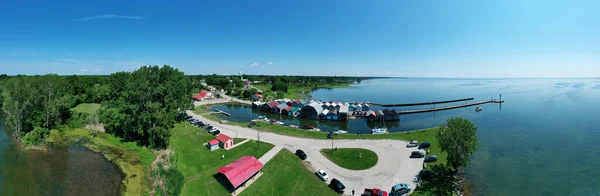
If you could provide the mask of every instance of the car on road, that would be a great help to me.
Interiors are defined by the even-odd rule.
[[[329,177],[328,175],[324,170],[320,169],[319,169],[315,172],[317,176],[321,179],[326,182],[326,180],[327,182]]]
[[[307,158],[307,156],[304,151],[303,151],[299,149],[296,151],[296,155],[302,160],[308,159]]]
[[[413,151],[410,156],[410,158],[424,158],[425,156],[425,154],[423,152],[419,151]]]
[[[432,155],[427,157],[424,159],[424,162],[435,162],[437,161],[437,157],[436,155]]]
[[[365,189],[362,195],[360,196],[388,196],[388,194],[387,192],[380,189],[375,188],[373,189]]]
[[[343,193],[345,189],[345,186],[338,180],[334,178],[333,178],[330,183],[329,186],[331,188],[336,192],[340,194],[344,194]]]
[[[422,143],[418,146],[418,150],[419,149],[429,148],[430,147],[430,143],[428,142],[424,142]]]
[[[406,194],[408,194],[411,190],[411,189],[410,185],[406,184],[398,184],[394,186],[393,186],[391,191],[390,192],[391,195],[394,196],[400,196]]]
[[[428,181],[433,179],[435,177],[435,173],[433,171],[429,170],[421,170],[419,173],[419,179]]]
[[[331,139],[332,137],[333,139],[334,133],[333,132],[329,132],[329,135],[328,133],[327,138]]]
[[[406,148],[407,147],[408,148],[417,147],[418,145],[418,141],[413,141],[415,140],[411,141],[407,144]]]

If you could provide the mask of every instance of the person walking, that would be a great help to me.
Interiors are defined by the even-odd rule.
[[[352,191],[352,196],[354,196],[355,192],[354,188]]]

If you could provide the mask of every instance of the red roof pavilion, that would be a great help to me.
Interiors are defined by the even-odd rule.
[[[253,156],[245,156],[217,170],[217,172],[223,174],[227,178],[234,188],[238,187],[245,182],[262,169],[264,165]]]
[[[215,139],[216,140],[210,140],[208,143],[211,145],[217,145],[218,143],[219,142]]]

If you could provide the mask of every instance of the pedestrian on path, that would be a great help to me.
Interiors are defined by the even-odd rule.
[[[222,155],[221,159],[224,160],[224,155]]]
[[[354,188],[352,191],[352,196],[354,196],[355,192]]]

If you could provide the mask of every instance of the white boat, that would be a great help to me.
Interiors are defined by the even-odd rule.
[[[283,125],[284,125],[284,123],[280,121],[277,121],[276,124]]]
[[[481,107],[477,107],[476,110],[478,112],[482,110],[482,108]]]
[[[332,132],[335,132],[333,133],[337,135],[342,134],[346,134],[349,132],[342,130],[337,130]]]
[[[372,134],[387,134],[388,132],[387,128],[375,128],[377,129],[373,129],[371,130]]]

